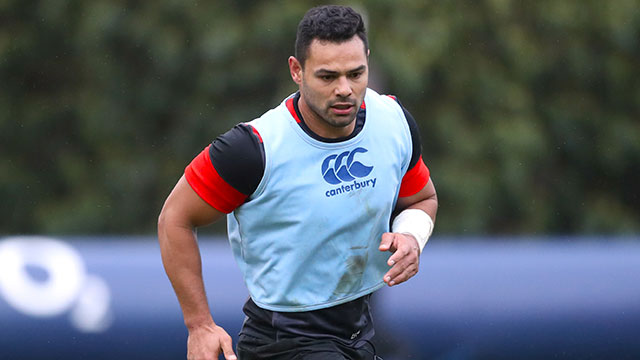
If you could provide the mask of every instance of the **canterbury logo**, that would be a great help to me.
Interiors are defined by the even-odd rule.
[[[322,174],[325,181],[334,185],[355,180],[355,179],[364,177],[370,174],[374,166],[367,166],[358,161],[353,161],[357,153],[365,153],[369,150],[359,147],[351,151],[346,151],[338,155],[331,155],[324,159],[322,166]]]

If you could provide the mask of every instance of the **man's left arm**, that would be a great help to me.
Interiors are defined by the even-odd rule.
[[[390,286],[399,284],[407,280],[416,274],[419,268],[420,253],[432,231],[436,216],[438,205],[436,191],[431,178],[420,191],[412,195],[399,198],[394,212],[397,214],[392,227],[392,232],[383,234],[379,249],[381,251],[389,251],[393,253],[388,260],[388,265],[392,267],[384,276],[383,280]]]

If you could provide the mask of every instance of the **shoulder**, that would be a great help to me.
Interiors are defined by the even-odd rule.
[[[380,94],[374,90],[367,88],[365,99],[365,103],[370,104],[374,103],[379,106],[388,107],[386,108],[392,109],[396,111],[400,110],[400,105],[395,96],[393,95]]]
[[[409,166],[409,169],[413,168],[418,162],[422,154],[422,148],[420,136],[420,131],[417,123],[415,119],[409,111],[404,107],[396,95],[383,95],[387,98],[393,101],[399,108],[401,110],[409,130],[411,136],[412,146],[412,154]]]
[[[209,153],[211,161],[215,169],[225,181],[244,194],[249,195],[255,191],[264,171],[264,152],[261,135],[255,128],[249,124],[244,123],[237,125],[214,140],[209,148]]]
[[[293,106],[293,100],[295,93],[286,98],[277,106],[267,111],[259,117],[247,123],[259,132],[262,138],[269,137],[270,135],[277,134],[281,131],[283,127],[295,117],[295,112]]]
[[[242,204],[255,190],[261,180],[264,169],[264,153],[260,136],[250,125],[240,124],[218,137],[194,159],[185,169],[185,178],[196,193],[211,206],[225,213],[229,213]]]

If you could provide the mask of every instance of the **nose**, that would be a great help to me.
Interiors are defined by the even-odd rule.
[[[351,95],[352,94],[352,90],[351,85],[349,81],[346,76],[340,76],[338,79],[337,85],[335,90],[336,96],[341,97],[347,97]]]

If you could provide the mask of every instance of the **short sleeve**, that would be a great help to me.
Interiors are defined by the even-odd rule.
[[[229,213],[242,204],[255,190],[261,180],[264,169],[264,150],[260,135],[254,128],[247,124],[240,124],[219,137],[199,154],[185,169],[185,177],[187,181],[197,194],[206,202],[213,207],[222,212]]]
[[[422,150],[419,129],[417,123],[409,111],[405,109],[397,98],[392,96],[398,103],[401,107],[403,111],[411,134],[412,144],[412,153],[408,169],[402,180],[399,197],[405,197],[413,195],[420,191],[428,182],[430,178],[430,172],[423,160],[422,155]]]

